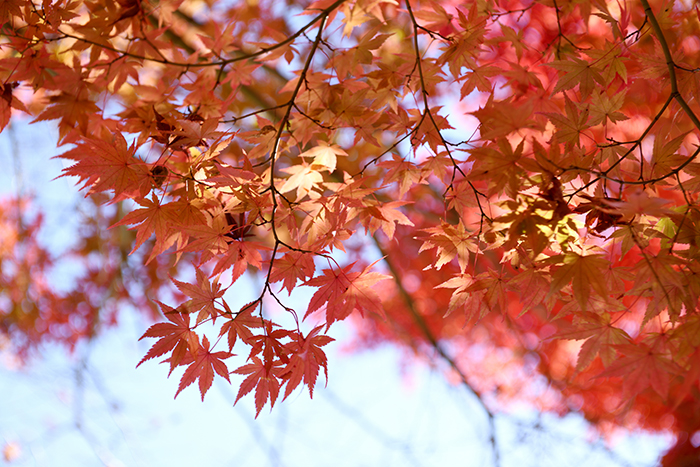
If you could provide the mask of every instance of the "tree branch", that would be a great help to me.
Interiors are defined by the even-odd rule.
[[[389,253],[385,250],[376,236],[372,236],[374,241],[390,271],[395,283],[404,302],[413,320],[429,344],[450,367],[458,376],[463,386],[468,392],[472,394],[481,406],[487,417],[489,426],[489,441],[492,448],[494,459],[494,464],[496,467],[500,466],[500,456],[496,437],[495,416],[487,405],[481,392],[470,384],[465,374],[459,367],[454,359],[442,346],[428,326],[421,314],[417,311],[414,305],[414,301],[409,292],[403,286],[398,268],[394,264]]]

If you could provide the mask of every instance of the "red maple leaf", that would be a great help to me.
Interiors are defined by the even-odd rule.
[[[151,189],[152,180],[151,173],[146,164],[142,161],[135,157],[136,147],[133,143],[130,147],[120,132],[115,134],[114,141],[109,143],[100,139],[92,138],[87,138],[75,148],[57,157],[76,161],[75,164],[63,170],[62,176],[76,176],[84,183],[83,188],[90,187],[89,193],[114,190],[114,202],[127,197],[145,197]]]
[[[237,368],[233,373],[244,375],[248,375],[241,384],[235,403],[255,388],[256,418],[269,398],[272,408],[277,399],[281,385],[279,379],[283,370],[279,362],[276,362],[268,369],[264,363],[257,357],[252,357],[252,363]]]
[[[320,287],[312,297],[304,318],[320,308],[326,304],[326,320],[328,328],[335,321],[343,320],[355,310],[362,312],[366,310],[374,312],[383,317],[384,313],[379,296],[371,287],[380,281],[390,278],[384,274],[369,272],[376,262],[359,272],[350,272],[355,263],[349,265],[339,271],[334,269],[323,269],[324,275],[313,278],[305,282],[304,285]]]
[[[215,372],[230,382],[228,369],[223,360],[234,355],[229,352],[210,352],[210,343],[205,335],[202,340],[202,346],[200,346],[195,356],[189,355],[182,364],[189,364],[180,381],[175,397],[185,388],[198,379],[200,392],[203,401],[206,393],[212,385]]]
[[[205,273],[197,268],[196,273],[197,284],[191,284],[178,281],[174,278],[170,278],[180,291],[192,299],[186,302],[185,307],[191,312],[199,312],[197,319],[197,323],[199,323],[208,317],[215,319],[219,315],[223,313],[215,307],[215,300],[223,296],[227,289],[222,290],[218,281],[210,282]]]
[[[284,398],[285,400],[300,383],[302,379],[309,389],[310,396],[313,397],[313,392],[320,368],[323,367],[327,382],[328,377],[327,366],[327,357],[321,348],[335,339],[328,336],[319,334],[323,326],[318,326],[311,331],[304,339],[300,333],[295,340],[286,346],[292,353],[290,360],[286,367],[282,375],[287,382]]]
[[[670,381],[674,375],[682,374],[682,368],[661,352],[644,344],[623,344],[614,346],[622,355],[621,359],[616,360],[604,371],[600,373],[597,377],[622,377],[624,390],[627,397],[632,397],[649,388],[654,389],[664,400],[668,395]]]
[[[245,343],[250,344],[254,339],[254,335],[249,328],[258,328],[262,327],[262,319],[251,314],[259,302],[255,301],[244,306],[235,317],[224,323],[221,328],[219,336],[227,335],[229,350],[233,349],[238,337]]]
[[[136,228],[136,242],[130,254],[133,254],[155,232],[156,240],[149,260],[166,250],[171,246],[175,239],[169,226],[173,217],[179,214],[179,204],[175,203],[161,204],[159,200],[154,193],[151,200],[145,198],[136,200],[143,208],[135,209],[111,227],[139,224]]]
[[[576,369],[581,371],[588,367],[598,354],[601,358],[604,366],[608,367],[615,361],[616,353],[615,348],[631,341],[629,335],[622,329],[615,327],[611,324],[611,318],[609,312],[602,315],[590,312],[579,312],[575,325],[563,322],[559,325],[560,331],[552,336],[553,339],[568,339],[577,340],[586,339],[580,349]]]
[[[11,115],[11,108],[13,107],[24,112],[29,113],[29,112],[22,102],[13,96],[13,89],[20,84],[16,82],[10,83],[0,83],[0,131],[2,131],[9,122]]]
[[[250,340],[251,350],[248,358],[251,358],[262,352],[264,364],[270,370],[273,364],[274,358],[277,357],[284,363],[288,363],[288,358],[284,347],[281,341],[295,333],[284,329],[277,329],[273,331],[273,327],[278,326],[267,319],[264,323],[264,334],[253,336]]]
[[[283,280],[283,288],[285,288],[291,293],[299,279],[303,280],[314,275],[315,267],[312,255],[294,251],[289,251],[283,257],[274,260],[274,267],[270,276],[270,282],[273,283]]]
[[[157,323],[151,326],[143,335],[140,340],[147,337],[156,338],[160,338],[149,350],[138,364],[137,367],[146,361],[165,354],[172,351],[172,355],[168,360],[170,363],[170,372],[183,361],[188,354],[188,349],[190,354],[196,353],[200,347],[198,335],[190,328],[190,319],[188,314],[181,313],[166,305],[158,302],[164,312],[165,316],[171,323]]]

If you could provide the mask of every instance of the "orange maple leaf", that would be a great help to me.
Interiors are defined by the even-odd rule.
[[[425,232],[431,234],[424,242],[419,251],[420,252],[434,248],[438,249],[437,250],[438,259],[435,263],[435,268],[439,270],[456,257],[460,268],[460,271],[463,275],[469,262],[469,252],[477,253],[478,247],[473,234],[467,232],[462,222],[455,226],[442,222],[441,226],[424,229]]]
[[[552,274],[552,282],[550,286],[550,295],[554,294],[570,283],[572,284],[574,297],[578,302],[582,310],[587,309],[591,288],[602,298],[606,299],[610,293],[607,285],[605,281],[605,276],[600,272],[608,269],[610,265],[610,261],[602,255],[598,254],[590,255],[582,255],[572,252],[570,252],[562,257],[552,257],[552,261],[556,258],[562,261],[563,264]]]

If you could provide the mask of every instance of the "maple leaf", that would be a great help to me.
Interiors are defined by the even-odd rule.
[[[298,156],[305,159],[310,158],[314,158],[310,166],[312,170],[321,171],[326,171],[330,173],[336,171],[337,159],[338,156],[347,156],[346,152],[337,146],[327,144],[322,141],[319,141],[319,145],[301,154]]]
[[[592,104],[590,107],[590,112],[591,118],[590,125],[593,126],[601,123],[605,125],[609,119],[612,123],[629,119],[626,115],[618,111],[622,106],[624,102],[626,94],[626,89],[621,92],[617,92],[611,98],[605,92],[594,92],[592,96]]]
[[[600,271],[610,268],[610,261],[600,254],[586,255],[582,255],[572,252],[570,252],[556,259],[562,263],[552,274],[552,281],[550,287],[550,295],[559,291],[565,286],[571,283],[573,289],[574,297],[583,310],[586,310],[591,290],[592,289],[603,299],[607,298],[610,292],[605,281],[605,276],[601,275]]]
[[[561,91],[565,91],[579,85],[579,89],[584,98],[590,95],[595,87],[595,83],[604,84],[604,80],[599,71],[588,62],[574,57],[567,60],[559,60],[551,62],[547,65],[559,70],[564,71],[564,75],[560,77],[553,91],[555,94]]]
[[[499,40],[510,42],[515,50],[518,61],[522,60],[523,50],[529,48],[523,43],[522,30],[516,31],[512,28],[505,25],[501,24],[501,32],[503,33],[503,37]]]
[[[614,362],[604,371],[598,374],[597,378],[616,377],[623,377],[623,388],[627,397],[633,397],[649,388],[653,389],[664,399],[668,398],[669,385],[672,378],[682,373],[682,369],[665,354],[645,344],[630,344],[614,345],[615,349],[623,356]]]
[[[575,145],[579,145],[582,132],[587,129],[596,124],[591,120],[589,115],[590,111],[587,107],[581,110],[578,106],[565,95],[565,108],[566,116],[557,113],[549,112],[542,113],[547,116],[557,129],[555,136],[558,141]],[[604,119],[601,117],[600,122]]]
[[[386,161],[378,164],[379,167],[386,167],[388,171],[385,176],[384,183],[389,184],[397,181],[399,185],[399,198],[403,198],[410,188],[415,184],[427,184],[423,170],[418,168],[415,164],[405,160],[396,154],[392,154],[392,161]]]
[[[200,224],[190,225],[182,230],[190,237],[190,242],[181,250],[186,252],[193,251],[201,251],[205,252],[204,261],[208,260],[216,255],[224,253],[228,251],[229,247],[231,227],[226,221],[225,217],[223,215],[212,218],[210,224]]]
[[[520,313],[521,316],[534,307],[541,304],[544,300],[547,294],[547,290],[548,282],[545,276],[536,269],[534,268],[523,271],[507,282],[507,288],[517,294],[522,306]]]
[[[527,102],[521,105],[513,106],[511,98],[499,101],[494,101],[492,93],[485,105],[480,109],[471,113],[481,122],[481,137],[491,141],[496,141],[520,129],[535,129],[541,125],[532,118],[534,107],[534,102]],[[498,165],[509,164],[509,161],[504,161]],[[503,158],[503,156],[494,156],[498,158]],[[478,161],[478,156],[473,159]],[[474,148],[475,151],[480,148]]]
[[[294,332],[283,329],[274,329],[277,325],[267,320],[261,321],[264,333],[260,335],[255,335],[250,339],[249,343],[251,347],[249,359],[254,357],[261,353],[263,357],[263,361],[266,367],[271,370],[277,358],[281,363],[288,363],[288,358],[287,353],[282,342],[283,339],[295,334]]]
[[[576,368],[580,372],[590,365],[596,355],[600,355],[604,366],[609,367],[615,360],[617,355],[616,346],[631,343],[631,338],[624,330],[613,326],[611,322],[611,318],[609,312],[602,315],[589,312],[582,312],[577,314],[573,324],[565,322],[559,325],[559,331],[549,338],[556,339],[586,340],[583,344],[579,353]]]
[[[497,193],[506,188],[506,192],[512,199],[516,196],[522,175],[522,169],[517,165],[523,155],[524,145],[523,139],[514,150],[508,140],[504,138],[498,138],[497,143],[498,144],[476,148],[470,151],[469,161],[474,163],[470,177],[474,179],[487,179],[489,182],[489,193]]]
[[[651,163],[650,166],[652,176],[661,176],[674,170],[678,166],[686,162],[687,158],[677,153],[687,134],[681,134],[667,143],[665,138],[655,138],[654,143]],[[646,192],[641,192],[639,195]]]
[[[366,207],[361,209],[360,221],[372,235],[380,228],[386,234],[389,239],[393,239],[397,224],[409,226],[414,226],[413,222],[404,214],[396,208],[407,204],[407,202],[401,201],[393,201],[388,203],[376,204],[365,203]]]
[[[609,200],[604,203],[610,207],[611,214],[619,215],[624,219],[629,219],[634,216],[643,215],[658,217],[664,217],[673,214],[666,206],[670,201],[655,197],[650,197],[646,191],[637,190],[628,195],[626,201],[619,201]]]
[[[10,120],[12,107],[29,114],[29,111],[22,102],[17,99],[13,94],[13,90],[20,84],[16,82],[10,83],[0,83],[0,132],[6,127]]]
[[[200,311],[196,321],[199,323],[210,316],[214,323],[217,316],[224,313],[216,308],[215,300],[222,297],[227,289],[222,290],[220,285],[217,280],[210,282],[205,273],[197,268],[196,273],[197,285],[178,281],[174,278],[170,278],[180,291],[192,299],[182,305],[191,312],[195,312]]]
[[[48,99],[51,105],[47,106],[39,116],[35,118],[34,122],[50,120],[59,120],[59,137],[63,140],[68,137],[69,133],[73,131],[77,128],[82,134],[87,134],[91,115],[100,112],[100,108],[92,100],[88,98],[82,93],[74,94],[70,92],[61,91],[56,95],[50,96]],[[58,78],[69,79],[73,79],[76,77],[68,73]]]
[[[159,339],[148,351],[137,365],[137,367],[146,361],[165,354],[172,351],[172,356],[168,359],[170,363],[170,373],[189,355],[195,354],[198,350],[200,346],[198,334],[191,329],[189,314],[185,313],[181,313],[166,305],[158,302],[162,309],[166,318],[171,323],[157,323],[153,325],[143,334],[139,340],[141,340],[147,337]]]
[[[503,276],[493,270],[489,270],[474,277],[472,282],[466,289],[466,293],[484,292],[481,298],[484,307],[491,311],[499,311],[503,313],[507,310],[506,299],[507,301],[506,286]],[[482,311],[482,315],[486,312]]]
[[[239,337],[245,344],[251,344],[255,341],[251,328],[259,328],[263,326],[263,322],[262,318],[253,316],[252,314],[258,302],[252,302],[242,307],[235,317],[225,322],[221,328],[219,334],[220,337],[226,334],[229,347],[229,351],[231,351]],[[224,302],[225,307],[227,307],[226,303]]]
[[[687,366],[681,374],[683,378],[683,382],[675,396],[677,401],[674,407],[677,407],[685,398],[691,394],[691,390],[700,380],[700,346],[689,356]]]
[[[289,251],[283,257],[274,260],[274,267],[270,276],[270,282],[273,283],[283,281],[283,288],[285,288],[291,293],[299,280],[303,281],[313,276],[315,271],[315,266],[312,256],[306,253],[293,251]]]
[[[460,91],[460,98],[463,99],[470,94],[475,89],[481,92],[490,92],[493,86],[489,78],[499,75],[500,70],[496,67],[485,65],[487,66],[481,66],[474,68],[471,72],[466,74],[466,79]]]
[[[169,228],[173,216],[179,213],[178,205],[171,203],[162,205],[154,193],[151,200],[145,198],[137,200],[138,204],[144,207],[135,210],[129,213],[112,227],[138,224],[135,244],[130,254],[132,254],[139,249],[139,247],[155,233],[156,240],[150,260],[170,247],[175,240],[173,233]]]
[[[281,385],[280,380],[281,374],[283,370],[280,363],[276,362],[268,369],[266,365],[257,357],[252,357],[252,363],[240,367],[233,371],[233,373],[244,375],[248,375],[241,384],[235,402],[236,403],[244,396],[255,388],[256,419],[259,414],[269,399],[272,409],[277,399]]]
[[[89,193],[114,190],[115,201],[128,196],[131,197],[136,196],[143,197],[151,190],[151,175],[146,164],[135,157],[136,147],[133,143],[130,147],[120,132],[114,135],[114,141],[109,143],[100,139],[88,138],[73,149],[58,156],[59,158],[77,161],[74,165],[64,169],[62,176],[77,176],[84,183],[83,188],[89,187]]]
[[[683,279],[676,274],[676,269],[681,262],[679,258],[671,254],[666,250],[662,250],[659,254],[646,258],[649,260],[638,263],[635,268],[634,284],[629,294],[644,294],[651,292],[651,299],[641,324],[643,325],[666,309],[669,313],[671,320],[675,321],[680,315],[687,294]],[[690,309],[696,308],[694,304]]]
[[[350,272],[355,263],[351,264],[340,270],[332,269],[323,269],[323,275],[307,280],[304,285],[315,287],[321,287],[314,294],[311,299],[304,318],[325,305],[326,309],[326,322],[328,328],[335,321],[343,320],[355,310],[362,312],[366,310],[374,312],[383,317],[384,313],[379,296],[371,287],[377,283],[390,277],[380,273],[369,272],[376,262],[359,272]]]
[[[520,64],[508,62],[511,70],[501,71],[508,79],[508,85],[512,86],[515,88],[517,95],[525,95],[533,89],[542,89],[542,83],[537,73],[533,72],[529,68],[521,66]]]
[[[472,282],[472,276],[460,274],[461,275],[453,277],[442,283],[437,285],[436,288],[445,288],[456,289],[452,294],[445,316],[447,316],[459,307],[464,305],[471,295],[466,290]]]
[[[184,389],[198,379],[199,381],[199,388],[202,400],[212,384],[215,373],[224,378],[230,383],[229,374],[227,367],[223,360],[234,355],[229,352],[211,352],[209,341],[205,335],[202,340],[202,344],[194,356],[190,354],[187,358],[187,363],[182,362],[189,365],[181,378],[175,397]]]
[[[312,198],[318,198],[319,194],[314,191],[323,181],[323,177],[320,172],[311,165],[304,164],[285,168],[281,170],[291,175],[279,189],[280,193],[286,193],[296,189],[296,200],[298,201],[308,195]]]
[[[241,249],[243,242],[230,242],[227,249],[223,254],[218,254],[218,260],[213,270],[213,275],[219,275],[225,271],[230,270],[232,277],[232,282],[237,281],[240,276],[244,273],[248,265],[246,258]]]
[[[323,326],[319,326],[315,328],[304,338],[300,333],[296,340],[286,346],[291,353],[290,360],[281,375],[287,384],[283,400],[287,398],[299,384],[303,381],[309,390],[310,397],[313,397],[313,392],[320,368],[323,368],[327,383],[328,378],[327,357],[321,348],[334,340],[333,338],[319,334]]]
[[[438,259],[434,266],[439,270],[445,265],[457,257],[461,273],[464,274],[469,261],[469,252],[476,254],[478,249],[474,236],[467,231],[461,222],[455,226],[443,222],[440,227],[433,227],[424,229],[427,233],[431,234],[423,243],[419,252],[435,248],[437,249]]]
[[[447,316],[457,309],[462,308],[465,314],[465,325],[475,319],[478,321],[485,317],[490,310],[489,306],[485,298],[486,292],[483,288],[479,290],[470,290],[470,286],[474,283],[474,278],[468,275],[464,274],[452,278],[436,286],[436,288],[448,288],[455,289],[451,297],[445,316]]]

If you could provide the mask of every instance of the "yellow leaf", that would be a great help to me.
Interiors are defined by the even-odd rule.
[[[301,158],[313,158],[313,162],[311,164],[311,168],[317,171],[321,171],[325,170],[329,172],[335,171],[337,162],[337,156],[347,156],[347,153],[336,145],[328,145],[320,141],[320,145],[313,148],[301,154]]]

